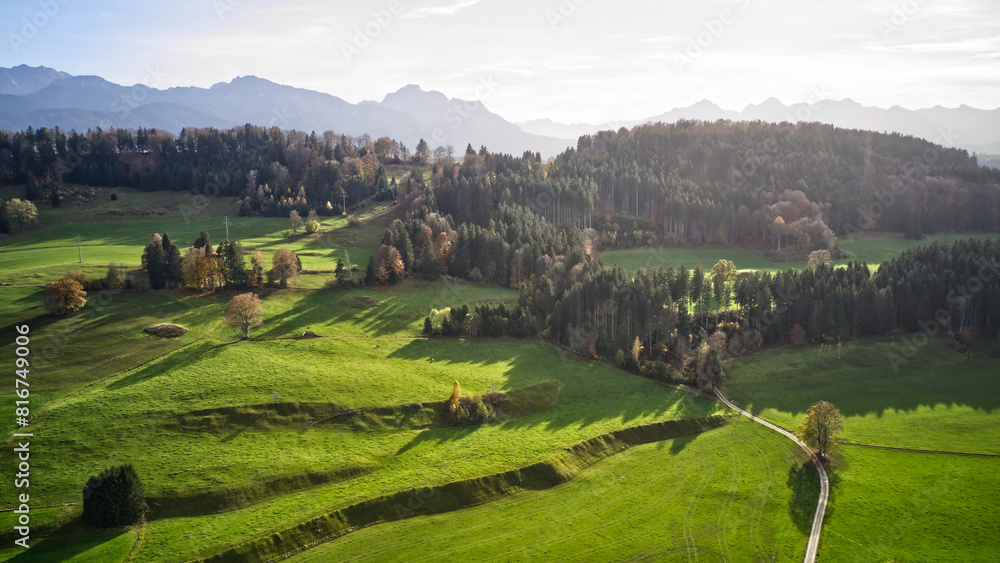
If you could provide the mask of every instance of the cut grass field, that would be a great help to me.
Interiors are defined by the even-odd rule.
[[[476,560],[480,561],[563,561],[688,560],[689,556],[717,560],[761,560],[794,561],[802,558],[818,490],[813,469],[804,465],[795,445],[745,419],[705,433],[637,446],[598,463],[569,482],[550,489],[524,492],[475,508],[381,524],[348,534],[291,558],[291,562]]]
[[[727,364],[731,379],[724,388],[729,397],[772,422],[793,430],[804,418],[805,410],[818,399],[835,404],[844,416],[844,436],[847,441],[915,449],[1000,454],[1000,362],[993,347],[981,345],[958,351],[945,338],[933,339],[910,362],[893,371],[887,354],[902,354],[899,346],[888,339],[846,343],[841,361],[830,347],[781,348]],[[887,450],[844,445],[831,471],[831,499],[819,554],[821,560],[882,561],[995,561],[1000,549],[1000,518],[994,512],[995,499],[1000,497],[999,458]]]

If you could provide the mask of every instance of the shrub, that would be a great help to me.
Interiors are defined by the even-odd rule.
[[[360,227],[360,220],[354,215],[352,214],[347,216],[347,227]]]
[[[141,481],[131,464],[106,469],[98,475],[89,478],[83,490],[83,521],[90,526],[100,528],[113,528],[131,525],[139,521],[148,509],[145,493]]]
[[[172,338],[181,336],[187,333],[189,329],[182,325],[167,323],[159,323],[145,328],[144,331],[149,334],[156,336],[167,338]]]
[[[82,271],[78,270],[73,270],[68,272],[64,279],[71,279],[76,281],[82,285],[84,285],[86,280],[85,275]]]
[[[315,220],[310,220],[305,223],[305,232],[308,234],[312,234],[317,233],[320,227],[320,223]]]

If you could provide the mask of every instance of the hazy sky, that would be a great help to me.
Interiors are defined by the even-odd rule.
[[[75,0],[0,2],[0,29],[6,38],[0,50],[0,66],[44,65],[75,74],[96,74],[121,84],[145,83],[154,87],[205,86],[250,73],[276,82],[328,92],[352,102],[381,97],[409,83],[466,99],[479,98],[490,109],[513,121],[544,117],[566,122],[646,117],[707,98],[730,110],[774,96],[787,103],[826,98],[850,98],[867,105],[917,107],[969,105],[989,109],[1000,107],[1000,0],[843,0],[820,2],[797,0],[633,1],[589,0],[281,0],[173,0],[158,2]]]

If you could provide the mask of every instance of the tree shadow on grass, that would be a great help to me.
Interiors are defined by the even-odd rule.
[[[682,436],[672,439],[669,453],[672,455],[676,455],[682,451],[686,447],[701,434],[690,434],[692,435]]]
[[[820,479],[816,468],[810,461],[802,461],[790,467],[786,481],[787,486],[791,489],[792,495],[789,501],[789,514],[794,524],[799,531],[807,535],[810,531],[820,493]]]
[[[624,426],[643,418],[658,418],[676,410],[677,402],[684,401],[690,404],[685,415],[695,417],[707,414],[694,407],[694,402],[682,392],[637,379],[630,375],[557,352],[533,341],[487,340],[458,340],[416,339],[390,353],[389,357],[415,361],[429,361],[433,358],[435,364],[468,366],[469,370],[500,362],[509,366],[505,373],[504,389],[518,389],[553,380],[561,382],[559,399],[555,406],[542,412],[519,418],[505,420],[499,424],[506,431],[515,431],[541,425],[546,430],[554,432],[573,426],[583,428],[599,422],[614,420],[617,426]]]
[[[463,439],[478,431],[480,427],[477,425],[472,426],[426,429],[417,434],[412,440],[400,448],[395,455],[401,455],[424,443],[430,443],[436,446]]]
[[[95,530],[85,527],[80,520],[76,518],[53,532],[40,541],[29,541],[30,548],[22,551],[8,561],[14,563],[55,563],[65,561],[100,547],[104,544],[129,533],[129,530]],[[112,553],[105,553],[109,557]],[[94,557],[94,561],[101,560]]]

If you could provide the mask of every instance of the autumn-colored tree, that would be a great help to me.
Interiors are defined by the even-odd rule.
[[[8,221],[12,223],[16,221],[21,231],[25,231],[28,227],[36,222],[38,214],[37,209],[32,202],[16,198],[8,201],[4,204],[3,212]]]
[[[251,268],[249,272],[249,283],[251,287],[257,287],[263,284],[264,276],[264,260],[263,255],[260,249],[256,249],[251,257]]]
[[[251,328],[259,327],[263,325],[263,309],[259,297],[252,293],[243,293],[235,296],[229,301],[225,315],[225,321],[229,324],[239,329],[243,339],[249,338]]]
[[[320,225],[319,221],[311,219],[305,222],[305,232],[308,234],[313,234],[319,231]]]
[[[797,347],[801,345],[804,341],[806,336],[806,332],[800,324],[796,323],[792,328],[789,334],[790,339],[793,346]]]
[[[289,279],[293,279],[298,275],[299,269],[299,263],[295,254],[289,248],[280,248],[275,251],[272,260],[272,268],[269,273],[271,278],[277,282],[281,288],[286,288]]]
[[[86,293],[80,283],[74,279],[66,278],[47,285],[44,307],[49,314],[70,316],[86,305]]]
[[[823,250],[817,250],[810,253],[808,259],[808,267],[813,270],[815,270],[822,265],[830,265],[832,262],[830,251],[825,249]]]
[[[630,352],[633,365],[638,365],[639,357],[644,350],[644,347],[639,337],[637,335],[633,342]]]
[[[298,229],[302,227],[303,223],[300,214],[296,210],[292,210],[289,215],[290,222],[293,236],[296,234]]]
[[[394,246],[386,245],[382,245],[377,254],[375,260],[376,279],[378,284],[396,283],[403,278],[405,270],[405,265],[399,252]]]
[[[805,420],[798,428],[797,437],[811,447],[816,449],[821,457],[825,457],[842,439],[843,422],[838,409],[833,405],[825,401],[819,401],[811,406],[807,411]]]

